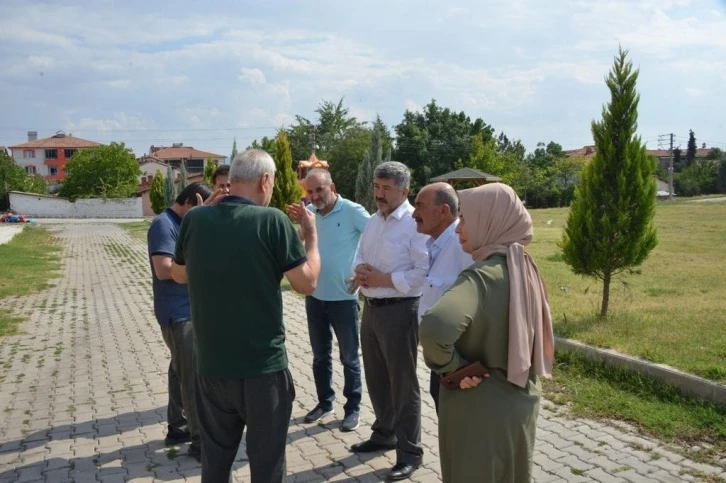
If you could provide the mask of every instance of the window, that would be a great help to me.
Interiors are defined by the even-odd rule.
[[[24,150],[23,153],[23,158],[35,158],[35,150]]]
[[[76,151],[76,149],[64,149],[64,155],[66,159],[67,159],[71,158]]]
[[[45,152],[45,158],[56,159],[57,159],[58,156],[57,149],[46,149]]]
[[[36,170],[35,166],[29,165],[30,166],[26,166],[26,174],[31,175],[32,175],[36,174]]]
[[[49,166],[49,170],[50,176],[57,176],[58,174],[58,167],[56,166]]]

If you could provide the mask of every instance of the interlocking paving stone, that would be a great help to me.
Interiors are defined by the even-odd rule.
[[[0,395],[0,483],[41,481],[48,482],[200,481],[200,465],[185,455],[186,444],[172,450],[164,446],[166,407],[166,374],[169,356],[153,316],[150,276],[145,244],[130,237],[112,222],[100,221],[73,221],[46,225],[56,233],[64,250],[62,277],[54,281],[55,286],[40,294],[1,301],[0,306],[31,315],[19,335],[5,338],[0,345]],[[535,482],[699,481],[700,473],[726,476],[726,458],[719,466],[693,462],[662,443],[644,438],[624,424],[610,425],[602,422],[568,417],[565,410],[543,399],[535,455]],[[341,433],[342,401],[335,407],[335,415],[317,424],[304,424],[303,415],[315,405],[315,388],[311,368],[312,356],[308,337],[303,299],[287,291],[283,296],[290,365],[297,391],[288,438],[288,481],[381,481],[395,461],[395,452],[354,456],[346,448],[369,435],[373,412],[365,391],[361,411],[361,426],[356,433]],[[411,477],[414,482],[440,482],[436,414],[427,391],[429,373],[419,356],[419,374],[422,390],[422,442],[426,448],[423,466]],[[233,468],[235,482],[250,481],[244,439]],[[338,397],[342,399],[342,367],[335,361],[334,380]],[[648,452],[634,450],[634,446],[650,448]]]

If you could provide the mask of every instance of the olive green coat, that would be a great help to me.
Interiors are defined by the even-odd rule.
[[[474,389],[452,391],[442,387],[439,402],[439,440],[442,475],[444,483],[496,482],[501,483],[530,483],[535,434],[541,388],[538,378],[532,374],[525,389],[507,382],[509,279],[505,256],[495,255],[484,261],[478,262],[462,272],[455,284],[423,318],[420,327],[420,339],[426,363],[431,369],[443,375],[471,362],[479,361],[491,371],[491,376]]]

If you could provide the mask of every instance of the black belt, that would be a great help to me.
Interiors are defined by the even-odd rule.
[[[408,301],[417,300],[419,297],[397,297],[395,298],[366,298],[367,303],[372,306],[382,306],[394,304]]]

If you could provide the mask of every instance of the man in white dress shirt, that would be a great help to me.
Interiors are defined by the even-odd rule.
[[[453,187],[447,183],[435,183],[422,188],[416,197],[413,215],[419,232],[430,236],[427,245],[429,256],[429,268],[418,310],[418,318],[419,324],[422,317],[454,283],[461,271],[473,264],[472,256],[464,252],[455,231],[458,224],[458,196]],[[438,374],[431,371],[430,392],[434,400],[437,413],[440,378]]]
[[[378,212],[371,217],[363,233],[355,263],[354,290],[358,285],[366,299],[360,333],[363,361],[368,391],[376,417],[369,440],[352,445],[351,451],[359,453],[396,449],[397,462],[387,477],[389,481],[401,480],[409,477],[422,462],[423,450],[420,440],[421,425],[420,390],[416,372],[418,337],[418,305],[429,264],[426,243],[428,236],[418,233],[412,216],[413,208],[407,199],[410,182],[410,170],[400,162],[383,162],[374,171],[374,191]]]

